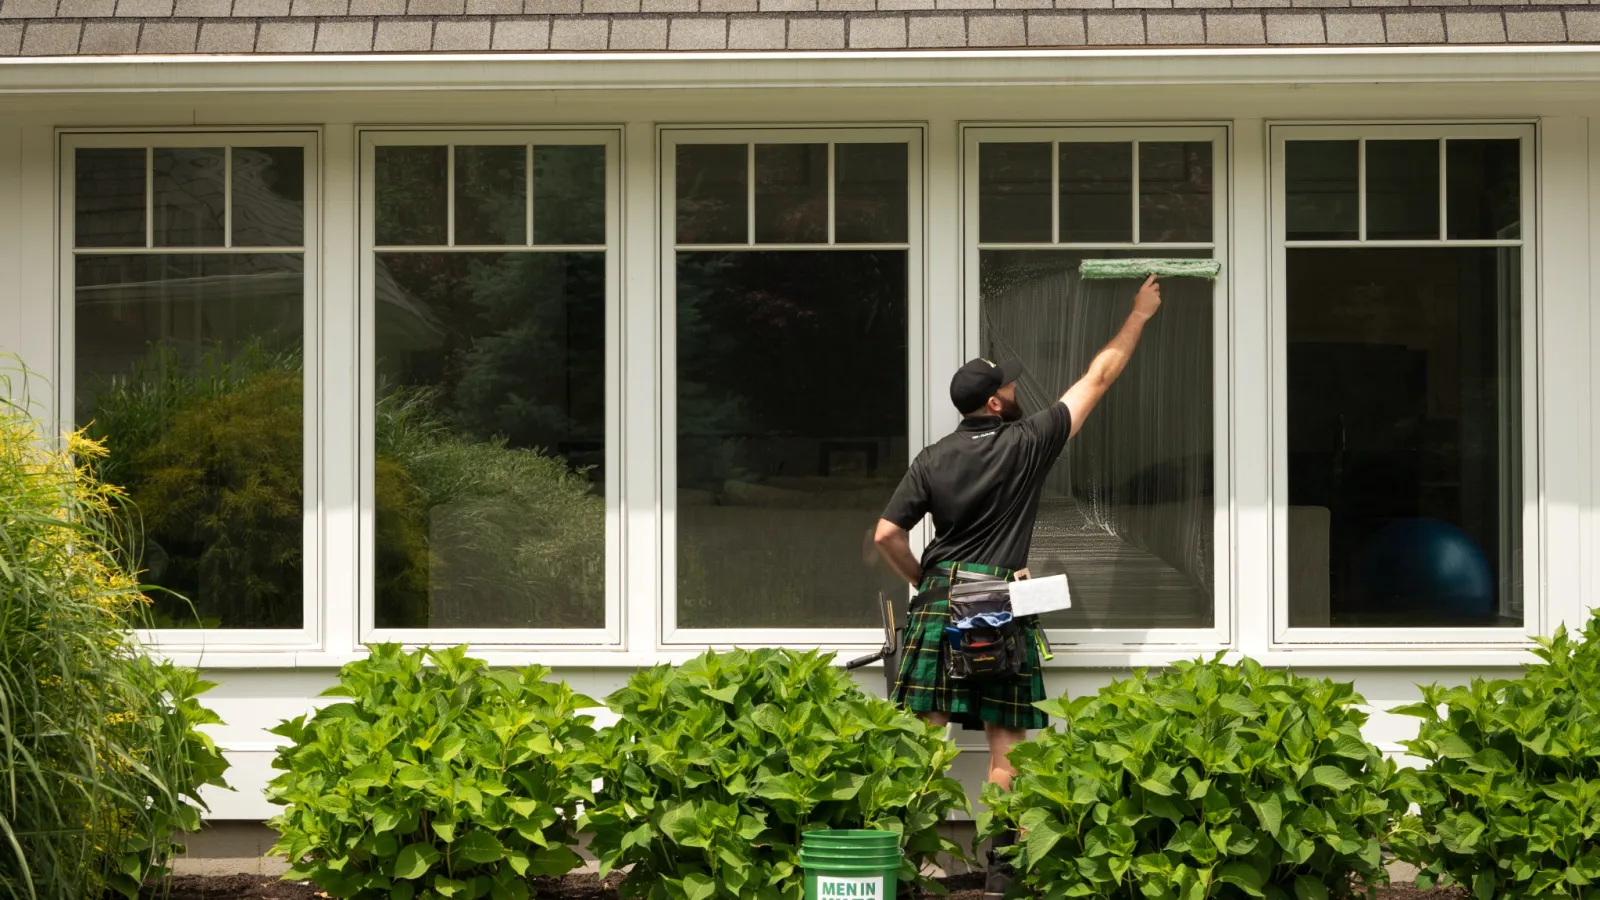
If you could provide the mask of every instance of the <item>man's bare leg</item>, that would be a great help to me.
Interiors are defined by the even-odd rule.
[[[1005,727],[986,722],[985,731],[989,747],[989,765],[988,780],[999,785],[1002,790],[1009,790],[1015,770],[1008,756],[1014,746],[1026,738],[1026,733],[1024,729]]]
[[[1016,771],[1008,756],[1014,746],[1026,738],[1025,730],[986,723],[985,732],[990,750],[988,781],[997,784],[1001,790],[1009,791]],[[1000,900],[1008,890],[1013,873],[1011,865],[999,861],[994,849],[1014,844],[1018,837],[1014,831],[994,836],[988,856],[985,895],[986,900]]]

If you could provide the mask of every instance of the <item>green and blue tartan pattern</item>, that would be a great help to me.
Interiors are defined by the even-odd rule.
[[[969,685],[951,681],[944,666],[945,629],[950,617],[948,598],[929,602],[911,612],[905,631],[902,652],[892,699],[913,713],[948,712],[952,721],[967,729],[981,729],[986,722],[1009,728],[1038,729],[1048,725],[1048,716],[1033,705],[1046,697],[1035,622],[1026,625],[1024,663],[1015,678],[982,680]],[[919,593],[949,585],[951,568],[1004,578],[1013,576],[1012,570],[987,565],[938,563],[919,585]]]

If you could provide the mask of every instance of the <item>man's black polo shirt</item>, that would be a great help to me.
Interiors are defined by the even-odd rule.
[[[936,535],[923,554],[923,568],[940,561],[975,563],[1014,569],[1025,568],[1045,478],[1071,434],[1071,414],[1065,404],[1058,401],[1039,413],[1009,424],[996,417],[963,419],[956,431],[924,449],[913,462],[881,517],[909,531],[926,515],[932,515]]]

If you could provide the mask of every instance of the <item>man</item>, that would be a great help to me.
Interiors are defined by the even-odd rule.
[[[923,450],[911,465],[878,524],[874,540],[881,554],[900,576],[923,592],[950,586],[953,580],[1023,578],[1045,478],[1064,446],[1125,368],[1146,324],[1160,306],[1160,290],[1152,274],[1134,297],[1133,309],[1114,339],[1093,359],[1086,374],[1050,407],[1024,419],[1015,395],[1021,364],[971,360],[956,373],[949,388],[952,402],[963,417],[956,431]],[[1008,791],[1014,771],[1007,755],[1028,729],[1045,727],[1048,717],[1031,704],[1045,698],[1040,653],[1044,641],[1035,620],[1025,622],[1025,657],[1017,676],[951,683],[943,666],[945,627],[949,620],[949,599],[937,595],[911,609],[893,699],[935,725],[961,724],[964,728],[985,730],[989,749],[989,779]],[[909,531],[930,513],[937,533],[919,561],[910,550]],[[991,849],[985,896],[1002,897],[1010,883],[1010,867],[997,864]],[[994,839],[1001,847],[1017,840],[1013,834]]]

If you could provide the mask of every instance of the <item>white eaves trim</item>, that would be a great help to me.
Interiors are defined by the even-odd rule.
[[[1146,48],[786,52],[726,52],[233,55],[21,57],[0,58],[0,94],[220,92],[412,91],[821,87],[1230,85],[1537,82],[1600,83],[1600,45],[1559,45],[1287,48]]]

